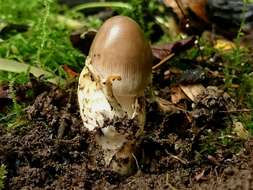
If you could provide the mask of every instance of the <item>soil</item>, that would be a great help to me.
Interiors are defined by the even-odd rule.
[[[124,177],[118,175],[107,170],[100,165],[101,154],[94,140],[94,135],[84,128],[79,114],[76,95],[77,83],[73,82],[63,89],[36,80],[36,85],[31,85],[27,88],[15,87],[20,89],[34,88],[38,89],[34,95],[34,99],[29,99],[30,105],[26,110],[20,121],[27,121],[25,126],[8,129],[4,124],[0,124],[0,164],[6,165],[7,175],[5,182],[5,189],[128,189],[202,189],[235,189],[253,189],[253,139],[243,140],[234,136],[223,142],[220,138],[221,131],[227,131],[231,132],[232,128],[228,121],[232,116],[226,113],[234,102],[226,93],[216,88],[210,88],[198,97],[194,106],[192,106],[189,99],[181,99],[177,105],[161,107],[161,102],[152,102],[147,95],[147,119],[144,136],[139,147],[141,153],[137,160],[138,171],[132,176]],[[156,88],[160,97],[166,99],[171,93],[169,89],[165,88],[166,80],[162,80]],[[155,75],[159,76],[164,71],[160,70]],[[191,112],[184,111],[185,107]],[[171,107],[172,111],[168,112]]]
[[[153,80],[152,93],[146,93],[146,121],[143,135],[138,144],[138,154],[136,154],[136,172],[130,176],[122,176],[107,169],[104,165],[100,148],[95,141],[95,133],[88,131],[83,125],[80,115],[77,100],[77,83],[74,79],[62,88],[42,81],[31,76],[29,84],[19,85],[0,84],[0,116],[4,116],[0,120],[0,166],[5,165],[7,173],[3,183],[6,190],[34,190],[45,189],[49,190],[72,189],[78,190],[87,189],[97,190],[102,189],[111,190],[115,189],[172,190],[253,190],[253,140],[246,131],[236,132],[234,123],[238,122],[238,118],[245,107],[235,96],[230,95],[224,91],[224,65],[228,63],[222,59],[219,54],[207,56],[202,55],[193,60],[189,60],[180,56],[181,52],[192,47],[201,53],[201,47],[196,43],[196,38],[192,37],[170,44],[159,46],[152,46],[154,58]],[[95,35],[95,31],[90,31],[84,34],[77,31],[70,36],[73,46],[80,50],[87,55],[92,41]],[[137,130],[135,120],[127,119],[108,121],[104,123],[114,125],[117,130],[122,132],[129,131],[129,138],[133,138]],[[151,34],[150,41],[155,42],[163,34],[162,30],[152,18],[152,26],[155,32]],[[25,105],[21,115],[9,114],[11,106],[16,102]],[[116,13],[108,10],[100,12],[96,15],[103,20]],[[168,60],[172,52],[176,61],[156,67],[161,60]],[[71,1],[65,0],[58,0],[62,3],[67,3],[71,6],[78,4],[80,0]],[[78,74],[66,66],[65,70],[72,78]],[[222,6],[214,6],[214,11],[223,11]],[[241,88],[236,80],[232,82],[236,88]],[[222,13],[219,17],[227,19]],[[12,101],[14,93],[16,101]],[[239,17],[235,21],[237,26]],[[227,7],[235,5],[231,3]]]

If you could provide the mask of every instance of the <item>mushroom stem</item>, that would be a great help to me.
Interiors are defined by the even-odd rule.
[[[128,114],[129,118],[132,118],[133,115],[135,110],[134,111],[134,106],[136,101],[136,97],[134,96],[119,96],[115,95],[115,97],[120,105],[123,111],[124,111]]]

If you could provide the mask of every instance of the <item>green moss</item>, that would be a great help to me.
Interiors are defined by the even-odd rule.
[[[0,165],[0,190],[4,189],[4,184],[7,172],[6,169],[5,165],[1,164],[3,165]]]
[[[79,73],[84,65],[85,58],[83,54],[72,47],[69,37],[72,31],[65,22],[58,22],[57,17],[60,13],[64,14],[69,10],[59,7],[56,3],[56,1],[48,0],[11,0],[11,4],[9,0],[0,0],[0,24],[3,23],[3,26],[8,26],[14,24],[20,24],[29,28],[25,31],[19,31],[14,29],[10,32],[6,30],[6,35],[3,35],[4,30],[0,36],[0,58],[15,60],[26,64],[35,66],[51,73],[61,78],[67,79],[68,77],[63,68],[63,65],[67,65]],[[27,105],[24,105],[16,101],[16,93],[13,87],[18,84],[25,84],[30,81],[28,72],[18,74],[4,71],[0,71],[0,83],[8,83],[12,98],[13,104],[6,109],[5,112],[0,115],[0,122],[9,124],[14,122],[15,123],[19,116],[22,116],[23,110]],[[77,15],[72,14],[69,18],[75,17]],[[31,94],[34,92],[28,92]]]
[[[4,58],[13,59],[45,69],[63,78],[67,77],[62,67],[65,64],[73,68],[79,72],[83,66],[84,60],[84,56],[79,52],[73,48],[69,39],[70,31],[68,27],[62,23],[58,23],[54,15],[61,11],[54,1],[44,0],[43,1],[37,0],[26,0],[22,1],[15,0],[11,3],[7,0],[1,0],[0,13],[1,11],[0,19],[1,19],[8,23],[21,23],[29,26],[28,32],[17,33],[2,40],[0,48],[0,57]]]

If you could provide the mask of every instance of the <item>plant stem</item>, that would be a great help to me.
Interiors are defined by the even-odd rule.
[[[125,9],[132,10],[133,8],[130,4],[121,2],[89,2],[91,3],[86,3],[78,5],[73,8],[72,7],[72,11],[78,11],[86,9],[95,8],[121,8]]]
[[[49,17],[50,11],[50,5],[48,0],[44,0],[43,3],[45,7],[44,14],[44,16],[40,22],[40,26],[42,30],[40,31],[42,32],[41,37],[41,42],[37,52],[37,61],[38,63],[42,62],[40,60],[41,56],[41,52],[44,48],[46,42],[47,32],[47,22]]]

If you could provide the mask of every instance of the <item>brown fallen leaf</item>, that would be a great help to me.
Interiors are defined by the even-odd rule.
[[[164,59],[165,58],[169,55],[173,53],[179,53],[188,49],[194,46],[194,43],[196,38],[195,37],[192,37],[185,39],[174,42],[164,44],[156,45],[151,45],[152,53],[155,59],[160,60]]]
[[[0,99],[10,99],[11,98],[9,94],[9,89],[8,85],[0,85]]]
[[[78,76],[79,74],[73,70],[68,66],[65,64],[63,66],[64,71],[67,73],[70,78],[74,78]]]
[[[183,32],[194,34],[199,33],[209,27],[208,26],[209,22],[206,10],[207,0],[163,0],[165,6],[170,7],[175,14],[178,25],[179,31],[180,29],[182,33]]]
[[[193,109],[191,112],[191,115],[195,120],[196,125],[200,127],[205,125],[208,122],[214,119],[214,120],[218,120],[224,117],[227,111],[230,110],[235,110],[234,105],[234,101],[227,93],[215,86],[207,86],[204,91],[195,98]]]
[[[196,97],[201,94],[205,91],[205,87],[201,84],[196,84],[182,85],[180,84],[179,86],[180,88],[183,92],[190,100],[194,102],[196,101]]]
[[[171,102],[165,99],[158,97],[155,99],[158,105],[159,109],[163,111],[163,112],[170,113],[174,113],[178,111],[184,111],[185,113],[186,109],[182,107],[176,106]]]
[[[208,22],[208,20],[206,10],[205,8],[207,3],[207,0],[193,0],[195,1],[187,0],[164,0],[164,4],[169,7],[171,7],[176,14],[180,20],[182,20],[186,19],[186,15],[187,17],[190,11],[202,20],[206,22]]]
[[[174,86],[176,87],[172,87],[171,90],[171,102],[174,104],[176,104],[180,102],[180,100],[184,99],[188,99],[187,98],[185,94],[179,86]]]

